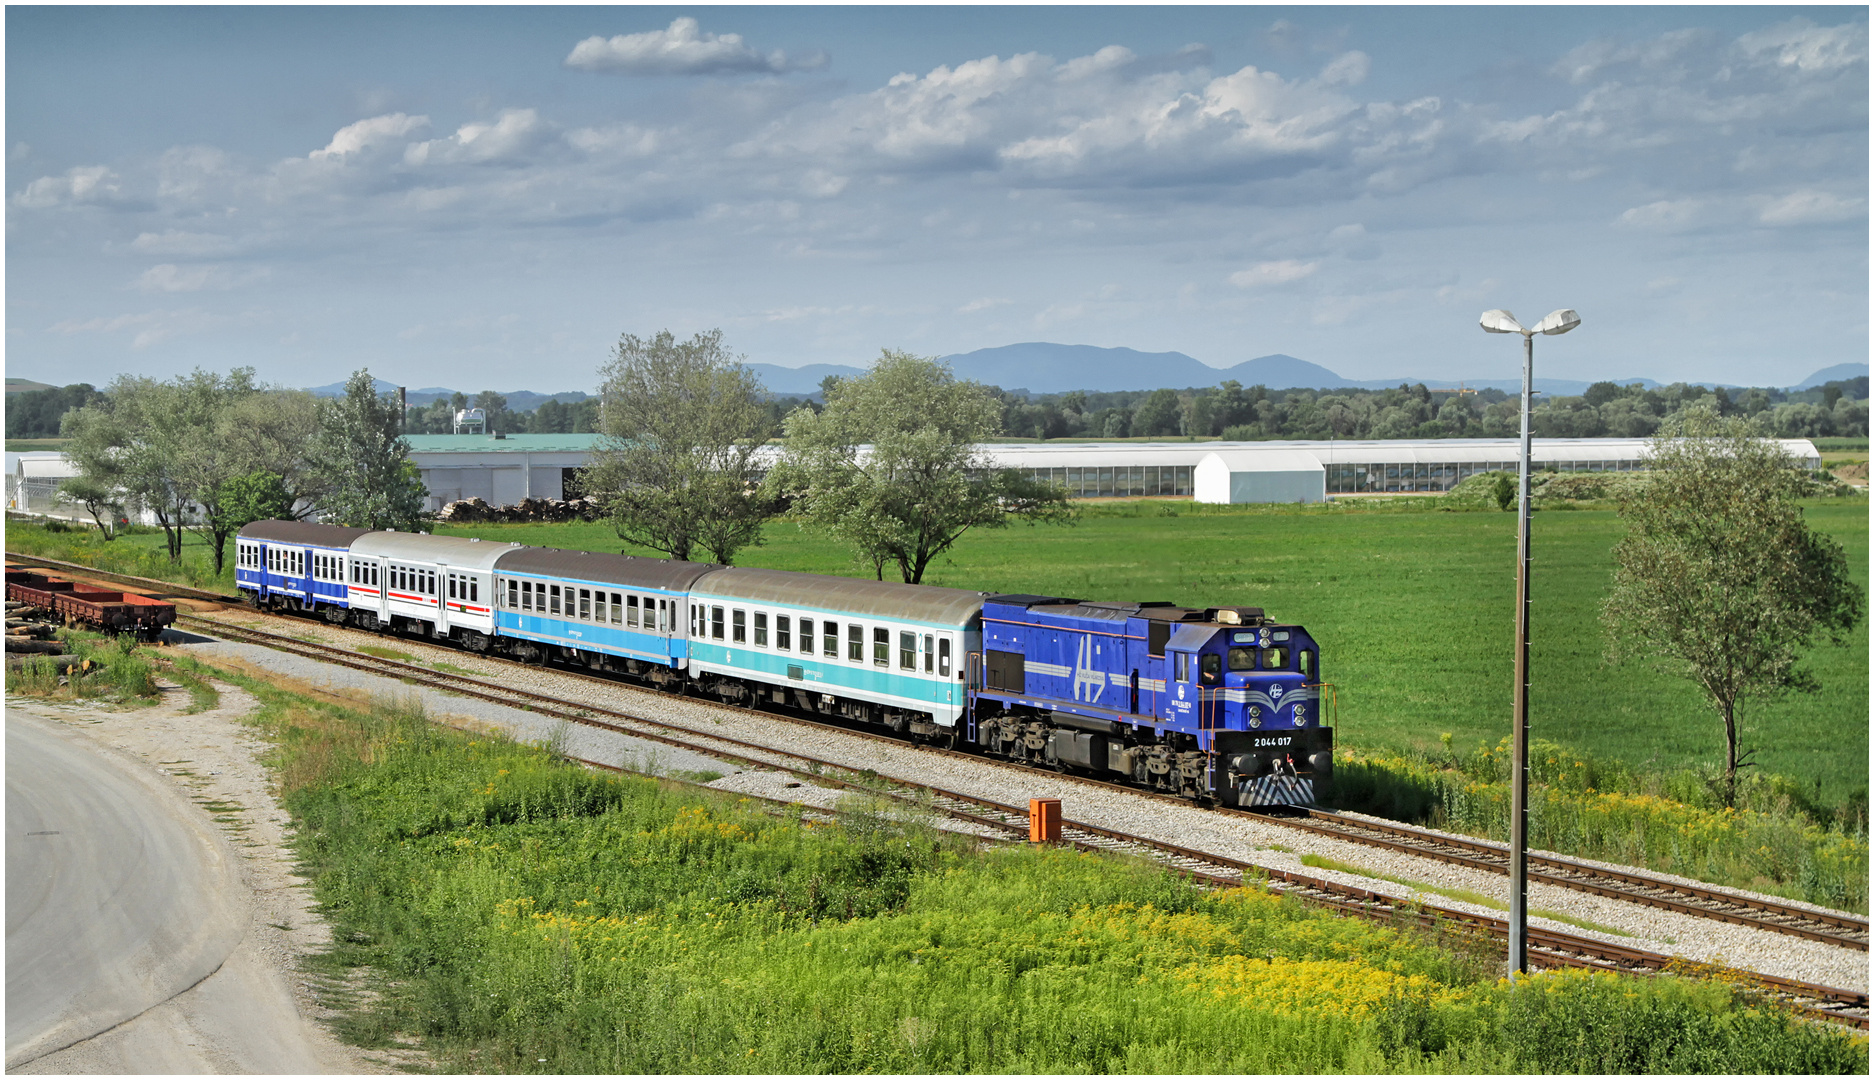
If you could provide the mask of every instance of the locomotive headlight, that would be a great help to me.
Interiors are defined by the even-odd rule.
[[[1294,718],[1295,726],[1299,727],[1304,725],[1306,717],[1305,705],[1298,703],[1294,706]]]
[[[1248,723],[1251,728],[1260,728],[1262,722],[1261,717],[1261,710],[1260,706],[1253,705],[1248,708]]]

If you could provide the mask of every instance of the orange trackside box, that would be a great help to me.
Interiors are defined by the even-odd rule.
[[[1059,799],[1051,798],[1036,798],[1030,800],[1030,840],[1034,843],[1059,843],[1061,834],[1061,803]]]

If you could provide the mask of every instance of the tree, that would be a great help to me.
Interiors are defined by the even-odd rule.
[[[1178,433],[1181,413],[1181,405],[1174,390],[1161,389],[1153,392],[1137,409],[1132,418],[1131,433],[1136,436],[1174,435]]]
[[[188,522],[190,501],[179,467],[189,442],[202,440],[201,432],[188,430],[188,411],[179,386],[144,377],[123,375],[112,381],[105,398],[66,413],[61,421],[61,433],[68,441],[63,452],[78,468],[81,476],[122,491],[126,500],[149,510],[165,533],[167,553],[172,563],[180,561],[183,530]]]
[[[400,434],[401,418],[394,397],[377,393],[367,369],[360,369],[347,381],[345,395],[320,402],[319,427],[307,454],[309,471],[324,491],[323,504],[329,522],[359,528],[416,530],[425,517],[424,504],[427,493],[418,470],[408,458],[409,444]]]
[[[796,510],[848,542],[881,580],[885,564],[896,564],[905,583],[920,583],[931,561],[972,527],[1003,527],[1013,518],[1041,521],[1063,521],[1069,514],[1064,491],[1010,470],[997,470],[976,444],[996,434],[1001,408],[994,394],[973,383],[956,381],[949,368],[936,360],[887,349],[867,374],[828,385],[824,411],[798,410],[787,417],[782,461],[767,479],[771,494],[796,496]]]
[[[1694,680],[1722,722],[1725,740],[1722,796],[1735,806],[1737,771],[1751,763],[1739,753],[1737,706],[1747,699],[1765,700],[1789,690],[1815,690],[1814,676],[1796,666],[1799,652],[1821,631],[1838,644],[1862,616],[1865,600],[1851,578],[1841,545],[1809,529],[1795,500],[1804,483],[1796,462],[1746,418],[1723,418],[1710,405],[1700,405],[1665,425],[1652,443],[1650,480],[1638,491],[1621,497],[1619,512],[1629,531],[1615,548],[1615,579],[1602,611],[1611,661],[1631,650],[1652,653],[1660,670]]]
[[[117,520],[123,509],[121,492],[117,484],[102,476],[79,475],[65,479],[58,486],[59,493],[65,499],[82,505],[98,525],[103,539],[107,542],[114,539]]]
[[[224,484],[219,496],[219,501],[228,519],[236,530],[250,522],[292,518],[296,500],[280,475],[262,470],[234,477]]]
[[[686,560],[699,548],[727,566],[740,548],[761,543],[761,529],[777,508],[760,495],[755,455],[773,432],[759,381],[723,344],[720,329],[701,333],[680,344],[667,329],[649,340],[624,334],[601,372],[605,437],[594,451],[593,464],[580,474],[580,486],[609,513],[619,538]]]

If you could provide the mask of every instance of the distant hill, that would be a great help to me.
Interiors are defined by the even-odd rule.
[[[499,392],[506,398],[508,409],[517,412],[530,412],[546,401],[553,400],[568,404],[584,400],[591,395],[580,391],[571,391],[546,394],[525,390]],[[426,406],[437,400],[451,398],[457,391],[451,388],[428,387],[406,391],[405,402],[414,407]],[[309,388],[308,392],[318,397],[337,397],[345,392],[345,384],[340,382],[318,387]],[[398,385],[382,379],[373,379],[378,393],[394,393]],[[477,392],[464,391],[465,396],[472,402]]]
[[[10,378],[5,379],[5,392],[7,395],[55,388],[50,385],[20,378]]]
[[[1867,377],[1870,373],[1870,365],[1863,363],[1850,363],[1832,366],[1818,371],[1789,389],[1794,390],[1803,390],[1819,386],[1832,381],[1844,381],[1860,377]]]

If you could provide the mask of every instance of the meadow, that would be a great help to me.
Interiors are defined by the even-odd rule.
[[[442,1072],[683,1073],[1865,1072],[1866,1037],[1795,1020],[1738,982],[1677,976],[1643,979],[1566,972],[1500,981],[1497,950],[1460,932],[1427,932],[1340,918],[1252,888],[1206,893],[1159,869],[1105,855],[1023,847],[988,850],[854,798],[833,822],[773,811],[731,795],[570,768],[542,749],[437,729],[409,702],[341,710],[251,683],[264,706],[255,720],[275,737],[283,794],[299,826],[299,852],[334,931],[334,948],[317,963],[341,991],[342,1034],[364,1045],[422,1044]]]

